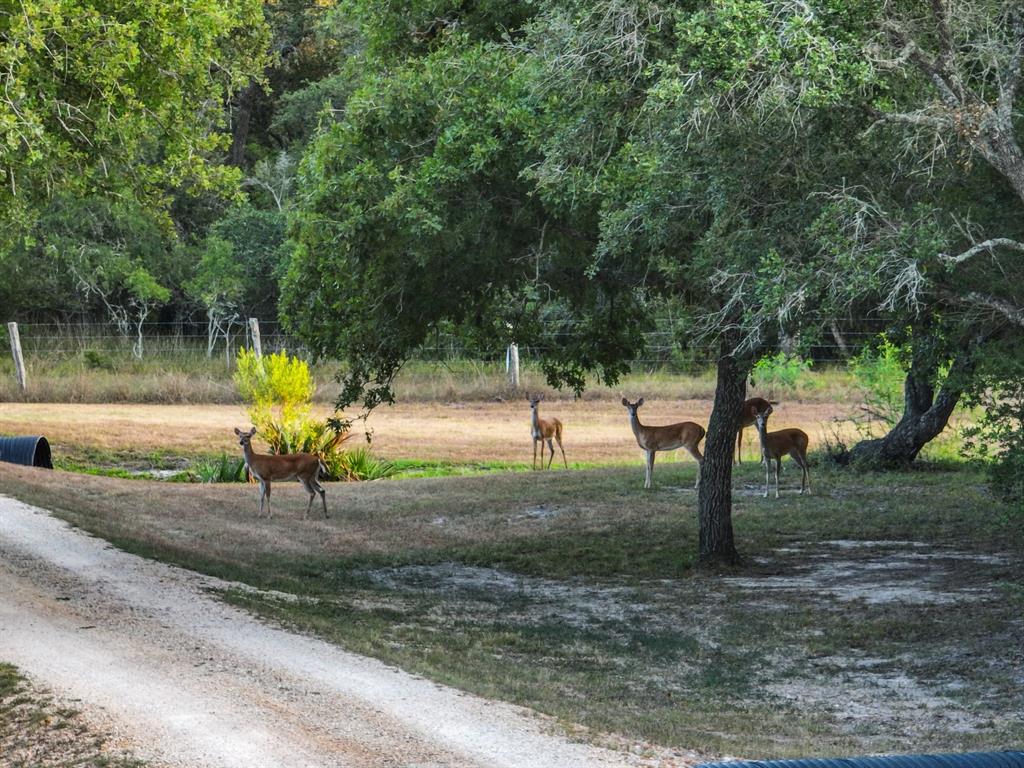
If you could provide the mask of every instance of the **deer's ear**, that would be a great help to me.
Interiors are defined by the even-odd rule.
[[[257,430],[255,427],[253,427],[248,434],[249,434],[250,437],[254,436],[256,434]]]
[[[627,398],[623,397],[621,401],[622,405],[628,407],[629,404]]]
[[[243,434],[238,428],[234,428],[234,433],[239,436],[240,436]]]
[[[644,399],[642,396],[637,402],[637,407],[639,407],[643,405],[644,403]]]

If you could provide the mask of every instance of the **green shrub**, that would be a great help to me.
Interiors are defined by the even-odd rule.
[[[989,483],[994,493],[1007,503],[1016,514],[1024,515],[1024,364],[1007,354],[1007,360],[999,364],[999,374],[979,377],[969,404],[983,407],[977,423],[964,430],[965,441],[963,451],[988,461]]]
[[[904,403],[903,396],[903,388],[906,377],[905,350],[893,343],[883,334],[875,347],[865,349],[862,353],[851,360],[849,366],[854,378],[863,393],[865,411],[873,418],[882,421],[890,427],[894,426],[902,416]]]
[[[356,470],[350,470],[348,454],[341,447],[351,436],[347,430],[334,426],[331,421],[319,421],[309,418],[315,388],[307,363],[284,352],[259,358],[252,351],[243,349],[238,354],[238,365],[234,379],[241,395],[249,403],[248,414],[260,437],[266,441],[274,454],[309,453],[317,455],[328,469],[329,479],[374,479],[382,468],[358,469],[372,463],[369,457],[356,459]]]
[[[83,360],[86,368],[92,370],[101,370],[113,372],[116,368],[113,360],[107,353],[92,349],[86,349],[83,353]]]
[[[792,389],[798,385],[801,379],[811,368],[812,362],[793,355],[781,353],[764,357],[755,364],[751,376],[752,380],[761,386],[770,388],[781,387]]]
[[[252,350],[240,349],[237,358],[237,368],[233,378],[240,394],[249,405],[247,410],[251,421],[259,433],[270,445],[272,453],[291,453],[304,440],[303,435],[308,429],[309,417],[315,387],[307,363],[283,351],[260,358]]]
[[[222,483],[245,482],[247,478],[244,459],[238,459],[223,452],[217,460],[213,458],[202,460],[195,465],[195,472],[200,482],[213,483]]]
[[[361,446],[350,450],[338,451],[323,459],[331,480],[362,481],[382,479],[392,476],[397,472],[397,468],[393,463],[373,456],[368,446]]]

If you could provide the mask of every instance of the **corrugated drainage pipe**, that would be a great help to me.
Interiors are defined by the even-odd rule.
[[[0,461],[45,468],[53,469],[50,447],[45,437],[41,436],[15,436],[11,437],[0,437]]]
[[[758,761],[732,761],[700,764],[696,768],[1024,768],[1024,752],[986,752],[982,753],[970,753],[868,757],[805,759]]]

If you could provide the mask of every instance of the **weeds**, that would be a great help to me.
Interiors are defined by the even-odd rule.
[[[398,470],[394,463],[372,456],[369,446],[361,446],[356,448],[332,453],[323,458],[324,463],[328,470],[329,479],[334,480],[357,481],[369,481],[382,479],[394,476]]]
[[[230,456],[226,453],[222,453],[219,458],[200,459],[194,465],[194,471],[200,482],[209,483],[227,483],[244,482],[248,479],[244,459],[237,459]]]

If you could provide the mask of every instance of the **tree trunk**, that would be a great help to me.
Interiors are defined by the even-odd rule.
[[[942,432],[966,387],[975,368],[975,357],[972,349],[963,349],[954,361],[943,385],[936,396],[933,386],[938,374],[939,360],[926,349],[919,350],[921,338],[915,333],[913,355],[910,369],[907,374],[904,387],[904,412],[900,420],[884,437],[862,441],[853,447],[850,456],[852,462],[881,467],[898,467],[908,465],[913,462],[923,447]]]
[[[731,519],[733,451],[746,392],[746,382],[749,367],[743,367],[727,350],[727,345],[723,343],[723,350],[718,362],[716,392],[705,444],[704,458],[700,470],[700,485],[698,493],[699,557],[702,564],[736,564],[740,559],[735,547]]]
[[[251,117],[260,88],[257,83],[252,82],[238,93],[232,121],[232,140],[228,160],[229,164],[238,167],[242,167],[245,160],[245,150],[250,128]]]

